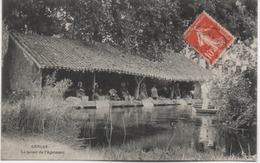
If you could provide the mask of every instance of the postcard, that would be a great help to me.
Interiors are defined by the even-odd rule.
[[[80,0],[76,1],[66,0],[51,1],[47,0],[3,0],[2,35],[2,63],[1,134],[1,160],[68,161],[169,161],[257,161],[257,11],[258,0],[221,0],[217,1],[167,0],[120,0]]]

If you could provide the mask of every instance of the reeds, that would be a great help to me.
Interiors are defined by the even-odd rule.
[[[54,83],[54,86],[47,85],[43,90],[41,94],[33,96],[28,95],[23,98],[13,101],[7,100],[2,103],[2,132],[7,134],[11,134],[15,133],[22,134],[34,133],[43,134],[48,133],[60,135],[72,135],[72,137],[76,137],[79,124],[81,122],[89,119],[89,115],[81,110],[76,110],[67,102],[61,96],[71,83],[69,79],[66,79],[59,82]]]
[[[27,98],[16,103],[12,104],[8,102],[4,102],[2,105],[2,131],[5,133],[11,133],[15,132],[26,133],[31,133],[31,132],[35,133],[56,132],[62,130],[68,126],[70,120],[68,119],[72,116],[69,116],[70,110],[69,106],[66,102],[61,100],[59,102],[55,99],[47,97],[48,98],[36,97],[27,97]]]

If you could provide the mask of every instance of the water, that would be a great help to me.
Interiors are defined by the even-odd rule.
[[[208,150],[219,150],[226,154],[241,154],[241,148],[239,142],[246,153],[255,154],[256,150],[255,144],[256,140],[252,139],[252,135],[243,133],[235,133],[226,131],[218,127],[215,115],[197,115],[189,104],[188,106],[168,106],[149,108],[124,108],[93,110],[85,110],[92,116],[82,127],[78,138],[85,138],[84,143],[94,148],[107,147],[107,146],[120,147],[126,144],[129,145],[133,145],[142,149],[146,152],[155,148],[168,149],[172,147],[185,148],[192,148],[200,152],[204,152]]]

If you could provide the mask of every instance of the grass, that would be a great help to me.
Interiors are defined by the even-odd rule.
[[[8,135],[47,135],[52,137],[52,140],[63,143],[68,144],[73,139],[78,136],[79,129],[85,121],[89,119],[89,115],[82,110],[77,110],[72,108],[69,103],[63,100],[47,96],[48,97],[28,97],[22,100],[20,100],[14,103],[10,103],[9,101],[2,102],[2,125],[2,133]]]
[[[147,160],[145,161],[154,160],[184,160],[211,161],[215,160],[222,161],[243,161],[247,160],[251,161],[255,160],[252,158],[248,159],[236,156],[224,156],[223,154],[215,152],[207,152],[203,153],[197,152],[191,148],[186,148],[174,147],[167,149],[169,150],[155,148],[145,153],[141,148],[135,146],[134,144],[129,146],[127,144],[119,148],[112,147],[111,149],[105,147],[97,148],[92,148],[88,147],[83,149],[74,148],[69,145],[53,141],[51,137],[45,137],[44,135],[32,136],[17,135],[13,136],[2,134],[2,159],[5,160],[63,160],[140,160]],[[21,151],[33,151],[31,150],[41,151],[39,150],[46,151],[44,150],[53,151],[63,151],[65,154],[22,154]],[[46,145],[49,147],[46,149],[33,149],[31,145]]]
[[[71,104],[65,101],[61,98],[55,98],[51,96],[43,97],[45,96],[39,96],[31,97],[29,96],[24,99],[13,103],[9,101],[4,101],[2,104],[2,131],[5,133],[21,132],[22,133],[39,133],[54,132],[58,132],[61,130],[66,130],[70,126],[75,124],[71,122],[88,120],[89,115],[82,110],[74,110]]]

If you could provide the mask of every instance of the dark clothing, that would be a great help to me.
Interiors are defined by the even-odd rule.
[[[94,101],[99,100],[99,97],[101,93],[101,91],[98,86],[99,85],[96,85],[94,90],[93,91],[93,97],[92,97]]]
[[[122,86],[121,89],[121,94],[123,99],[126,100],[130,100],[130,95],[127,88],[124,86]]]

